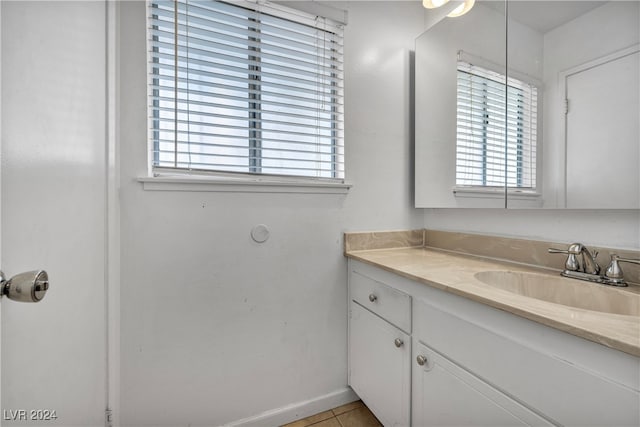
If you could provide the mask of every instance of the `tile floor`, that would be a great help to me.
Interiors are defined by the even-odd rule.
[[[378,427],[382,427],[382,425],[361,401],[357,401],[309,417],[281,426],[284,427]]]

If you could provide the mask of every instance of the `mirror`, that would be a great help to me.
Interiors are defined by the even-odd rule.
[[[435,208],[448,207],[505,207],[504,191],[500,186],[501,177],[489,182],[495,186],[484,192],[456,185],[457,126],[458,63],[463,61],[467,63],[479,61],[485,69],[504,74],[506,63],[506,35],[504,5],[503,1],[490,8],[480,1],[465,15],[455,18],[443,18],[417,38],[415,57],[415,206]]]
[[[416,39],[415,121],[416,125],[415,176],[415,207],[478,207],[604,209],[640,209],[640,19],[640,3],[624,1],[508,1],[477,1],[473,9],[461,18],[444,18]]]

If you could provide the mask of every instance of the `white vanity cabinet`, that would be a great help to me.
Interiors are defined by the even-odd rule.
[[[408,426],[410,411],[410,372],[411,354],[410,347],[411,341],[410,336],[356,303],[351,302],[351,332],[349,345],[351,349],[350,385],[385,426]]]
[[[503,426],[553,425],[450,360],[421,343],[414,340],[414,359],[417,365],[413,370],[413,400],[412,425],[417,426]]]
[[[576,426],[640,426],[640,358],[543,325],[469,299],[449,293],[362,262],[349,259],[350,320],[349,325],[349,384],[385,426],[400,425],[419,427],[454,425],[477,426],[557,425]],[[400,336],[402,347],[394,347],[394,340]]]
[[[409,296],[355,272],[351,277],[349,315],[349,384],[385,426],[408,426],[410,418],[410,389],[411,385],[410,374],[411,353],[410,320],[411,300]]]

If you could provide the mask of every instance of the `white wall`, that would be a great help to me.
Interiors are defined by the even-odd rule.
[[[105,105],[104,2],[3,1],[0,6],[2,10],[2,213],[2,269],[9,275],[40,268],[49,272],[51,287],[45,298],[37,304],[18,303],[2,298],[2,410],[37,409],[56,410],[56,421],[3,421],[3,426],[54,425],[87,427],[104,425],[105,393],[105,291],[104,287],[105,181]]]
[[[414,131],[413,112],[413,53],[416,36],[422,32],[427,13],[420,3],[409,1],[377,1],[369,2],[355,1],[343,3],[337,2],[331,4],[348,10],[349,22],[345,31],[345,132],[347,179],[354,186],[345,200],[343,230],[351,231],[412,228],[421,225],[421,214],[413,208]]]
[[[419,2],[360,2],[331,4],[349,11],[349,23],[345,31],[346,153],[347,180],[354,185],[347,195],[337,195],[145,191],[136,179],[146,174],[145,10],[141,2],[120,3],[120,101],[122,268],[122,354],[121,420],[124,425],[176,425],[197,424],[218,425],[338,391],[346,387],[347,351],[346,262],[342,254],[342,233],[347,230],[407,229],[422,226],[422,213],[412,209],[412,99],[410,55],[416,35],[421,34],[425,15]],[[260,246],[249,237],[252,226],[264,222],[272,232],[269,240]]]
[[[636,210],[574,210],[532,209],[528,210],[506,209],[424,209],[424,226],[431,229],[447,231],[455,231],[560,242],[581,242],[588,246],[593,245],[625,249],[640,249],[640,212]]]

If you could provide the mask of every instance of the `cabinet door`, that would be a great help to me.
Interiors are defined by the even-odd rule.
[[[352,301],[350,305],[349,357],[349,384],[368,407],[385,426],[409,426],[410,408],[410,373],[411,343],[409,335]]]
[[[413,425],[422,427],[433,426],[502,426],[553,425],[454,363],[421,343],[414,342],[413,398],[412,415]]]

